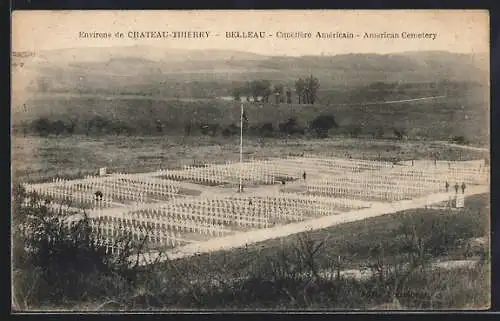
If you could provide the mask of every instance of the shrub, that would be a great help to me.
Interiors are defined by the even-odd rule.
[[[328,131],[333,128],[337,128],[338,126],[334,117],[335,116],[329,115],[322,115],[318,116],[311,122],[309,127],[311,131],[312,131],[319,137],[325,137],[328,135]]]
[[[48,303],[55,304],[62,304],[74,301],[93,300],[113,296],[122,296],[132,289],[138,272],[138,264],[131,265],[129,258],[133,253],[142,251],[142,247],[132,244],[128,235],[116,241],[114,245],[123,248],[119,254],[106,253],[104,246],[95,243],[88,219],[84,213],[83,218],[71,225],[67,224],[68,214],[40,204],[39,200],[36,195],[30,195],[31,203],[26,206],[22,205],[27,195],[21,187],[17,186],[13,191],[14,200],[12,229],[13,273],[13,294],[15,309],[28,309]]]
[[[271,123],[265,123],[261,125],[259,129],[259,135],[265,137],[269,137],[273,135],[274,131],[273,124]]]
[[[299,124],[296,118],[292,117],[293,118],[290,118],[284,123],[279,124],[279,128],[281,133],[287,135],[292,135],[299,134],[303,135],[305,133],[305,129],[301,126]]]
[[[468,143],[467,139],[463,136],[454,136],[451,138],[451,142],[458,144],[468,144]]]

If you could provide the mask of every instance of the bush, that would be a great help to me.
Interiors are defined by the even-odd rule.
[[[129,257],[135,252],[141,249],[130,242],[128,236],[116,241],[114,245],[123,248],[119,254],[106,253],[104,246],[95,244],[88,218],[84,214],[82,219],[72,225],[68,225],[68,214],[61,212],[40,204],[36,195],[30,195],[31,203],[27,205],[22,205],[26,198],[24,190],[17,185],[13,192],[14,200],[12,229],[13,273],[13,301],[15,309],[28,309],[48,303],[53,304],[64,304],[68,302],[102,299],[106,297],[126,295],[134,286],[138,271],[138,265],[132,266],[129,261]]]
[[[284,123],[279,124],[279,128],[281,133],[287,135],[292,135],[299,134],[303,135],[305,132],[305,128],[300,125],[295,117],[291,117],[293,118],[290,118]]]
[[[31,126],[36,133],[42,136],[46,136],[50,134],[52,130],[52,124],[50,120],[48,118],[42,117],[43,118],[39,118],[32,122]]]
[[[258,132],[259,136],[267,137],[271,137],[273,135],[274,131],[273,124],[271,123],[264,123],[259,127],[259,131]]]
[[[453,143],[460,144],[468,144],[468,143],[467,139],[463,136],[454,136],[451,138],[451,142]]]
[[[393,131],[394,135],[395,136],[397,140],[403,140],[403,139],[406,135],[406,133],[404,129],[399,129],[395,128]]]
[[[321,115],[319,116],[318,116],[311,122],[309,127],[311,131],[315,133],[318,137],[327,137],[328,133],[329,130],[333,128],[337,128],[338,126],[333,115]]]

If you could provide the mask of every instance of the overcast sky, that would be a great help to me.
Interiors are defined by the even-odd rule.
[[[274,10],[270,11],[116,11],[22,11],[14,12],[12,18],[12,47],[14,51],[32,51],[63,48],[144,45],[163,47],[194,49],[222,49],[246,51],[268,55],[285,55],[289,56],[372,52],[379,53],[426,50],[442,50],[464,53],[478,52],[489,53],[489,17],[487,11],[457,10],[417,10],[357,11],[337,10],[321,11]],[[78,36],[79,31],[90,32],[102,32],[157,31],[209,31],[211,35],[206,39],[146,39],[134,40],[127,37],[120,39],[83,39]],[[278,39],[274,36],[263,39],[225,39],[225,33],[229,31],[262,31],[276,35],[276,32],[309,32],[313,33],[313,39]],[[363,39],[364,32],[371,33],[437,33],[436,39]],[[360,34],[362,37],[351,39],[318,39],[314,37],[317,32],[338,32]]]

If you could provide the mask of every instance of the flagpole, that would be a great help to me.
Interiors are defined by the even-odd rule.
[[[243,162],[242,164],[243,158],[243,154],[242,156],[243,148],[243,115],[244,111],[243,107],[243,103],[241,103],[240,123],[240,175],[239,190],[241,193],[243,189],[242,184],[242,176]]]

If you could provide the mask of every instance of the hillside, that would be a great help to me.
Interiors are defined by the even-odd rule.
[[[85,92],[138,93],[187,97],[199,87],[207,88],[206,92],[194,94],[198,97],[205,98],[221,95],[228,95],[234,86],[238,86],[245,81],[257,79],[267,79],[293,87],[293,83],[298,77],[312,74],[319,78],[323,88],[359,86],[381,81],[388,82],[427,82],[454,81],[483,82],[488,80],[488,64],[483,55],[469,55],[444,52],[408,52],[397,54],[347,54],[332,56],[305,56],[299,57],[265,56],[244,52],[221,50],[202,51],[166,48],[153,48],[141,46],[126,47],[63,49],[33,53],[13,53],[13,86],[16,91],[43,92]]]
[[[293,89],[295,80],[311,73],[321,81],[315,106],[297,105],[296,93],[292,93],[292,104],[251,106],[248,112],[254,115],[250,123],[256,127],[270,122],[276,128],[290,117],[296,117],[300,123],[306,125],[319,114],[331,114],[335,116],[342,132],[372,135],[382,128],[390,133],[394,127],[404,129],[412,137],[443,139],[453,136],[465,136],[468,140],[484,141],[488,135],[488,66],[485,55],[469,55],[444,52],[406,52],[388,55],[372,54],[349,54],[332,56],[270,57],[243,52],[210,50],[204,52],[189,50],[170,49],[152,50],[148,47],[135,46],[123,48],[94,48],[58,50],[35,53],[13,53],[13,94],[12,117],[14,126],[23,126],[42,116],[67,122],[78,119],[77,132],[85,132],[86,123],[98,115],[120,128],[126,124],[140,133],[156,132],[156,122],[161,122],[167,131],[183,132],[186,124],[190,122],[228,126],[238,122],[239,105],[219,99],[231,95],[234,88],[243,86],[245,81],[267,79],[273,84],[281,83]],[[425,101],[419,101],[423,97],[441,97]]]

